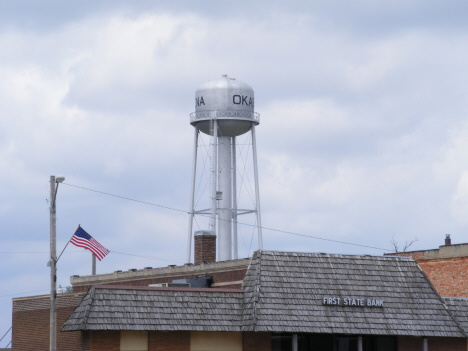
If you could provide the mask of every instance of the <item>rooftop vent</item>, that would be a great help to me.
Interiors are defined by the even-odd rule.
[[[152,287],[166,287],[183,288],[190,288],[192,284],[188,283],[160,283],[158,284],[150,284],[147,286]]]
[[[451,245],[451,241],[450,234],[446,234],[445,241],[445,246]]]
[[[204,276],[202,277],[198,277],[195,279],[179,279],[173,280],[173,283],[178,284],[186,284],[188,283],[191,287],[198,288],[207,288],[211,287],[213,280],[211,276]]]

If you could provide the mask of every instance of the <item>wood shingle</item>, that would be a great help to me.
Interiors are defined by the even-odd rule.
[[[192,289],[156,288],[100,285],[92,287],[64,325],[61,331],[92,330],[225,331],[237,332],[242,331],[347,334],[424,336],[429,337],[465,337],[465,333],[460,325],[468,321],[468,317],[460,324],[454,318],[419,267],[412,258],[395,257],[360,256],[257,251],[252,258],[241,289]],[[374,302],[383,300],[383,306],[352,306],[324,304],[324,298],[339,299],[342,303],[345,298]],[[466,303],[465,317],[468,315],[468,303]]]
[[[463,337],[464,333],[445,307],[440,297],[413,259],[404,257],[390,257],[335,255],[323,254],[272,252],[263,251],[255,253],[244,281],[245,301],[242,326],[245,331],[295,332],[382,335],[399,335],[453,337]],[[369,306],[349,306],[327,305],[323,302],[324,298],[339,298],[343,302],[345,298],[383,301],[383,307]]]

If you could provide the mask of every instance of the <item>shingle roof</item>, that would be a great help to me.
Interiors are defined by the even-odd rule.
[[[123,286],[93,286],[79,305],[61,329],[61,331],[92,330],[150,330],[173,331],[179,330],[202,331],[240,331],[243,291],[239,289],[192,289],[154,288]]]
[[[256,252],[244,280],[245,300],[243,315],[243,330],[251,331],[331,333],[429,336],[464,337],[463,333],[446,309],[441,299],[413,259],[404,257],[355,256],[301,253],[267,252]],[[323,297],[378,299],[384,300],[384,307],[366,307],[332,306],[323,304]]]
[[[243,290],[219,289],[192,289],[146,288],[126,286],[93,286],[63,327],[61,331],[86,330],[149,330],[232,331],[332,333],[371,335],[400,335],[454,337],[465,337],[463,330],[453,318],[425,275],[411,257],[385,257],[273,252],[262,251],[254,254],[244,281]],[[368,307],[332,306],[322,304],[325,297],[383,300],[383,307]]]
[[[456,319],[467,334],[468,334],[468,299],[464,298],[444,298],[443,299],[445,303],[452,315]]]

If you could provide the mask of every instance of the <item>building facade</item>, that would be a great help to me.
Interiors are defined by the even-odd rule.
[[[435,288],[440,295],[446,297],[451,297],[468,298],[468,243],[456,244],[452,244],[449,234],[446,236],[445,244],[436,249],[402,252],[394,253],[388,255],[411,257],[416,261],[428,277]]]
[[[179,339],[185,349],[194,351],[211,350],[259,350],[386,351],[409,350],[466,350],[466,333],[459,321],[452,314],[413,259],[404,257],[385,257],[269,252],[259,251],[252,258],[241,289],[137,287],[133,286],[96,285],[91,288],[62,328],[62,332],[90,332],[92,349],[109,350],[159,350],[164,348],[155,341],[166,335],[169,340]],[[110,339],[108,348],[98,341],[104,337]],[[165,345],[164,350],[179,350],[182,345],[172,347]]]
[[[126,351],[177,350],[206,351],[210,350],[287,351],[366,351],[467,350],[466,329],[468,325],[468,305],[464,299],[442,299],[424,273],[411,257],[360,256],[258,251],[250,259],[123,272],[87,277],[73,277],[72,281],[80,293],[59,295],[59,318],[61,331],[58,335],[58,350],[99,350]],[[48,296],[34,298],[14,299],[14,311],[13,350],[31,350],[31,338],[24,337],[28,332],[38,337],[34,350],[48,350]],[[148,285],[212,276],[210,288],[152,287]],[[43,331],[35,327],[41,314]]]

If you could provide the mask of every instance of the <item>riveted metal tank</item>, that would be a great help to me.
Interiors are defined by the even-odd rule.
[[[253,123],[259,125],[259,114],[254,112],[254,91],[249,85],[239,80],[223,75],[220,79],[207,81],[196,90],[195,97],[195,112],[190,114],[191,119],[190,123],[206,134],[213,135],[212,121],[216,118],[218,126],[218,136],[227,136],[232,137],[241,135],[249,131]]]

